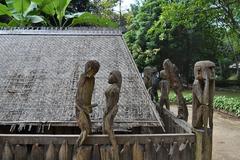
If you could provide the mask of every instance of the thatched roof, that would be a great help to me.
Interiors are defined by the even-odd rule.
[[[125,127],[129,127],[147,125],[151,125],[159,126],[159,120],[153,105],[149,97],[139,73],[120,32],[112,30],[84,29],[76,30],[0,30],[0,124],[19,123],[28,124],[49,123],[74,124],[75,118],[74,99],[79,76],[83,71],[85,62],[94,59],[100,62],[101,66],[99,71],[96,76],[95,88],[92,101],[98,103],[98,107],[94,108],[93,113],[91,116],[93,122],[97,125],[101,125],[103,110],[105,103],[104,92],[108,86],[107,77],[111,70],[116,69],[120,70],[123,76],[123,80],[120,100],[119,105],[119,111],[115,120],[116,124]]]

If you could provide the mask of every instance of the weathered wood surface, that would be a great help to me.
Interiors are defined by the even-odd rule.
[[[43,146],[41,146],[37,143],[35,144],[33,144],[30,156],[31,158],[29,159],[34,160],[44,160],[44,153]]]
[[[3,149],[2,156],[2,160],[13,160],[14,156],[13,155],[12,148],[7,140],[6,142]]]
[[[66,140],[64,140],[60,148],[59,153],[59,160],[70,160],[70,151],[68,143]]]
[[[194,133],[196,134],[196,139],[195,148],[196,148],[195,152],[195,156],[196,160],[211,160],[212,158],[212,131],[213,130],[209,129],[206,131],[198,129],[194,129]]]
[[[49,160],[56,160],[57,158],[55,146],[51,143],[50,143],[48,147],[48,149],[46,153],[46,158],[44,159]]]
[[[78,148],[77,153],[76,160],[90,160],[92,152],[92,147],[90,146],[82,146]]]
[[[132,149],[130,143],[126,143],[123,147],[120,153],[120,160],[132,160]]]
[[[144,160],[144,149],[140,144],[136,143],[135,143],[133,147],[133,160]]]
[[[95,144],[93,148],[92,156],[92,160],[101,160],[101,158],[100,155],[101,157],[100,152],[100,148],[98,144]]]
[[[78,137],[78,135],[22,135],[0,134],[0,145],[4,146],[0,151],[2,155],[2,159],[7,160],[11,160],[20,159],[24,155],[25,157],[25,144],[33,148],[28,151],[28,158],[36,160],[53,160],[57,159],[62,160],[114,160],[115,158],[111,143],[106,135],[90,135],[85,145],[78,147],[76,144],[76,140]],[[166,160],[180,160],[184,157],[184,160],[192,160],[193,155],[194,151],[193,145],[195,142],[195,135],[191,133],[187,133],[183,134],[148,134],[116,135],[118,142],[118,149],[120,157],[120,160],[159,160],[157,159]],[[18,155],[21,150],[23,154]],[[18,148],[18,152],[14,151]]]
[[[83,145],[75,149],[71,149],[77,145],[73,144],[69,144],[66,139],[61,145],[50,143],[49,145],[43,144],[37,144],[39,143],[32,144],[32,148],[29,154],[26,149],[26,146],[17,144],[11,144],[7,141],[5,144],[2,155],[2,160],[18,160],[29,159],[22,156],[28,157],[32,160],[57,160],[55,159],[62,160],[116,160],[115,154],[112,147],[110,143],[109,144],[89,145]],[[192,147],[194,143],[188,143],[188,141],[178,143],[175,138],[174,141],[169,143],[163,140],[161,143],[157,143],[148,139],[147,138],[147,143],[141,143],[136,142],[133,144],[127,143],[124,145],[120,145],[118,146],[120,153],[120,160],[160,160],[158,159],[165,160],[193,160],[193,155],[194,151],[193,147]],[[12,148],[18,148],[19,152],[13,152]],[[22,154],[18,153],[22,150]],[[54,147],[58,145],[60,147]],[[28,146],[31,146],[29,143]],[[58,151],[58,157],[57,153]]]
[[[77,139],[80,135],[49,135],[33,134],[35,135],[27,134],[0,134],[0,144],[4,143],[7,141],[12,144],[33,144],[37,143],[46,144],[48,145],[51,141],[54,144],[61,144],[65,140],[71,145],[75,144]],[[187,140],[191,143],[195,143],[195,135],[192,133],[181,133],[177,134],[132,134],[116,135],[116,139],[117,139],[119,145],[123,145],[128,142],[133,145],[136,141],[140,144],[147,144],[150,140],[155,143],[160,143],[163,141],[166,143],[171,143],[175,141],[179,142],[184,142]],[[94,144],[110,144],[110,142],[107,135],[89,135],[87,140],[86,140],[85,144],[93,145]]]
[[[23,145],[16,145],[15,148],[15,153],[14,154],[15,160],[27,160],[27,146]],[[52,160],[54,160],[53,158]]]
[[[172,112],[164,108],[163,109],[163,118],[165,126],[166,129],[169,134],[169,132],[171,133],[192,133],[192,126],[188,123],[183,120],[177,118],[177,116],[176,118]],[[176,132],[173,130],[175,129],[178,128]]]

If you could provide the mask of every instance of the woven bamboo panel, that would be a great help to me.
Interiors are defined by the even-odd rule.
[[[119,106],[119,111],[115,121],[124,122],[134,122],[157,121],[152,109],[153,105],[148,97],[146,89],[143,85],[142,80],[121,36],[117,34],[111,34],[104,35],[104,30],[94,36],[95,31],[88,35],[74,34],[67,34],[66,30],[61,36],[61,31],[55,31],[54,34],[35,34],[26,30],[16,34],[4,34],[4,30],[0,32],[0,62],[0,121],[23,121],[27,122],[36,121],[42,121],[46,122],[57,121],[61,121],[66,122],[75,120],[75,115],[74,102],[77,82],[80,75],[84,69],[84,64],[89,60],[95,59],[100,62],[101,66],[99,71],[96,76],[96,80],[92,103],[99,103],[93,110],[91,117],[93,121],[101,122],[103,115],[103,109],[105,105],[105,99],[104,92],[108,86],[107,77],[111,70],[116,69],[121,70],[123,77],[123,81]],[[45,33],[43,31],[38,33]]]

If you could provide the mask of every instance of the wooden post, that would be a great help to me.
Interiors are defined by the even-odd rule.
[[[144,160],[155,160],[156,158],[156,154],[155,149],[151,140],[149,140],[149,141],[146,145],[145,143],[145,147]]]
[[[110,146],[101,146],[100,150],[101,156],[101,160],[113,160],[113,158],[112,147]]]
[[[132,160],[132,153],[130,143],[126,143],[120,153],[120,160]]]
[[[43,147],[39,146],[39,144],[34,144],[32,147],[31,156],[31,160],[44,160],[44,154]]]
[[[63,143],[60,148],[59,153],[59,160],[70,160],[70,153],[68,144],[66,140],[64,140]]]
[[[99,146],[98,144],[95,144],[93,148],[92,159],[93,160],[101,160],[101,156]]]
[[[194,131],[196,135],[196,139],[195,156],[196,160],[211,160],[212,158],[212,131],[211,129],[207,129],[207,131],[194,129]]]
[[[168,160],[169,159],[168,156],[169,158],[168,153],[166,146],[165,147],[164,142],[162,142],[158,147],[156,151],[157,153],[157,160],[160,159],[166,160],[164,159]]]
[[[15,160],[27,160],[27,147],[24,145],[16,145],[15,148],[15,156],[14,154]]]
[[[13,160],[14,159],[11,147],[9,143],[7,142],[9,141],[6,141],[3,151],[2,156],[2,160]]]
[[[170,158],[170,160],[180,160],[179,147],[178,143],[177,142],[173,142],[173,143],[170,148],[170,154],[169,152]]]
[[[56,152],[56,151],[54,146],[51,142],[46,153],[46,158],[44,159],[49,160],[56,160],[57,159]]]
[[[142,146],[137,143],[135,143],[133,147],[133,160],[144,160],[144,151]]]
[[[204,160],[212,160],[212,129],[208,128],[205,132],[204,134],[203,145],[204,146],[205,146],[203,149],[204,154],[203,155]]]
[[[92,151],[92,147],[90,146],[82,146],[77,149],[77,153],[76,160],[90,160]]]

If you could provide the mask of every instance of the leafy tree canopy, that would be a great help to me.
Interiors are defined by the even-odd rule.
[[[192,80],[192,67],[195,62],[199,60],[209,59],[217,63],[224,62],[224,57],[228,56],[232,61],[236,59],[240,52],[239,49],[239,38],[240,14],[239,16],[240,6],[238,0],[156,0],[146,0],[132,7],[132,13],[133,17],[131,22],[128,27],[128,31],[125,35],[126,40],[140,70],[141,71],[146,65],[157,65],[159,69],[162,68],[162,63],[165,58],[169,58],[178,66],[180,71],[184,76],[186,80]],[[227,53],[222,51],[227,49],[226,48],[230,48]]]

